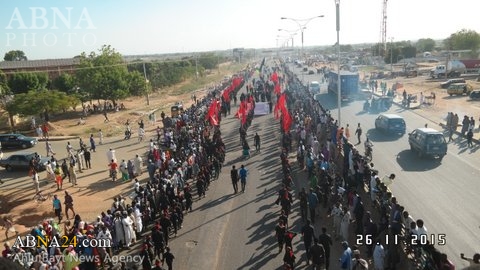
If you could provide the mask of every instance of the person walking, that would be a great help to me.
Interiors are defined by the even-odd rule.
[[[171,252],[170,248],[168,247],[166,247],[166,251],[164,255],[164,258],[166,263],[168,267],[168,270],[173,270],[173,261],[175,258],[175,257]]]
[[[238,191],[238,182],[239,180],[238,171],[235,166],[235,165],[232,166],[231,175],[231,179],[234,191],[234,193],[235,195]]]
[[[65,191],[64,203],[65,205],[65,212],[67,220],[69,220],[68,210],[71,210],[73,213],[73,217],[75,217],[75,211],[73,207],[73,200],[72,196],[67,192],[69,191]]]
[[[286,229],[284,221],[281,218],[280,220],[279,218],[278,223],[275,228],[275,233],[277,240],[279,251],[280,254],[282,252],[285,238]]]
[[[247,178],[248,171],[245,168],[243,164],[242,164],[240,169],[239,172],[239,176],[241,184],[242,192],[243,194],[245,191],[245,190]]]
[[[324,247],[320,244],[318,239],[314,239],[314,243],[310,250],[313,268],[311,269],[318,270],[323,269],[321,268],[325,263],[326,256],[325,255],[325,251]],[[324,269],[328,269],[328,264],[326,266],[327,268]]]
[[[301,231],[305,248],[307,260],[307,265],[311,264],[310,263],[311,257],[311,253],[310,249],[313,243],[313,241],[315,238],[315,232],[313,227],[310,222],[311,221],[307,219],[306,224],[302,227]]]
[[[8,240],[9,238],[8,234],[11,232],[15,233],[17,237],[19,232],[17,231],[11,218],[8,218],[6,215],[3,219],[4,223],[3,227],[5,230],[5,240]]]
[[[62,210],[61,201],[59,200],[57,195],[54,195],[52,203],[54,212],[55,212],[55,215],[58,219],[59,224],[62,220]]]
[[[103,133],[101,129],[99,129],[99,145],[102,145],[103,143]]]
[[[308,196],[308,202],[310,214],[310,219],[312,224],[315,224],[315,213],[317,205],[319,201],[317,196],[313,189],[311,188],[310,187],[310,192]]]
[[[322,232],[318,237],[318,243],[322,246],[324,250],[325,260],[324,259],[325,265],[325,269],[327,270],[329,269],[330,259],[330,253],[331,247],[333,244],[332,237],[327,232],[327,231],[326,227],[322,227]],[[313,246],[312,249],[313,251]]]
[[[360,144],[361,142],[362,129],[360,125],[360,123],[358,123],[357,130],[356,128],[355,135],[357,135],[358,143],[356,144]]]
[[[343,270],[351,270],[352,262],[352,251],[348,244],[348,242],[344,241],[342,243],[343,251],[342,255],[340,259],[340,268]]]
[[[51,153],[51,155],[55,155],[56,154],[53,150],[52,146],[48,139],[48,138],[45,140],[46,144],[46,150],[47,154],[45,155],[49,156]]]
[[[93,134],[92,133],[89,140],[90,142],[91,150],[94,152],[96,152],[96,146]]]
[[[36,169],[33,168],[32,171],[32,179],[34,184],[35,190],[36,188],[36,193],[39,193],[40,192],[39,183],[39,175]]]
[[[254,143],[256,151],[259,152],[260,150],[260,135],[259,137],[258,133],[255,133],[254,139]]]

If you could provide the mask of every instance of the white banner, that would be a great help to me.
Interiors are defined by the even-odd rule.
[[[269,114],[269,106],[267,102],[256,102],[255,104],[254,115],[265,115]]]

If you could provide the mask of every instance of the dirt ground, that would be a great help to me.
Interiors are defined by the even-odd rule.
[[[59,119],[55,116],[50,123],[50,136],[79,136],[88,141],[89,134],[94,133],[96,137],[100,126],[106,141],[111,138],[123,135],[125,123],[128,119],[131,123],[135,123],[143,119],[146,124],[147,139],[150,134],[154,134],[156,126],[162,126],[160,114],[163,110],[168,117],[170,113],[170,107],[181,100],[186,108],[193,103],[191,97],[194,92],[197,98],[203,97],[210,87],[221,80],[215,80],[196,90],[182,93],[181,84],[149,95],[149,106],[146,102],[146,97],[138,97],[126,99],[121,101],[127,109],[108,114],[109,122],[104,123],[104,116],[100,114],[89,115],[84,125],[77,125],[82,112],[71,112]],[[93,165],[91,171],[84,171],[88,176],[79,175],[82,183],[79,187],[71,188],[69,183],[64,183],[64,190],[68,190],[73,197],[75,210],[85,221],[94,221],[101,212],[107,210],[111,205],[113,198],[121,194],[126,196],[132,192],[132,182],[118,183],[112,188],[111,181],[102,180],[105,170],[96,170]],[[3,189],[0,193],[0,213],[13,219],[17,231],[21,234],[30,232],[31,228],[43,220],[54,216],[50,200],[38,204],[33,201],[34,191],[30,189],[26,190],[22,189]],[[240,69],[238,64],[233,65],[227,64],[217,73],[212,76],[211,80],[234,74],[233,69]],[[51,182],[40,187],[43,193],[55,193],[56,185]],[[156,110],[156,125],[148,125],[148,115]],[[0,228],[0,242],[5,241],[5,230]],[[137,178],[142,182],[148,181],[145,173]],[[56,192],[63,203],[63,192]],[[9,233],[11,242],[14,233]],[[39,177],[44,178],[44,172]],[[126,203],[130,203],[128,197]],[[72,213],[69,218],[72,219]],[[0,222],[3,226],[3,221]]]

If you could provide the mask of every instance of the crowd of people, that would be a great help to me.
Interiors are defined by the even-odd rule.
[[[473,138],[475,127],[475,120],[473,116],[469,116],[465,115],[464,116],[461,122],[459,122],[459,117],[457,113],[449,112],[448,111],[446,119],[446,128],[448,131],[449,138],[448,141],[449,142],[453,141],[453,134],[457,131],[459,126],[461,127],[460,131],[461,137],[466,138],[468,148],[473,146]],[[480,130],[480,125],[479,128]]]
[[[82,269],[99,269],[106,266],[125,270],[125,263],[114,264],[111,257],[123,253],[143,256],[142,269],[173,269],[174,256],[169,249],[169,241],[177,235],[188,213],[192,211],[196,195],[199,200],[206,196],[210,183],[219,176],[225,157],[225,149],[219,125],[211,125],[206,119],[206,108],[219,97],[225,85],[212,89],[206,96],[184,111],[175,118],[175,125],[167,129],[155,139],[148,142],[146,158],[146,184],[140,184],[139,178],[143,177],[141,157],[137,156],[129,162],[117,160],[114,149],[110,149],[106,154],[110,163],[120,163],[114,168],[122,174],[122,180],[132,180],[133,190],[130,195],[120,195],[113,200],[111,207],[100,213],[95,220],[84,220],[74,209],[74,199],[66,190],[64,199],[55,194],[52,203],[57,220],[50,218],[31,229],[30,235],[52,240],[54,236],[66,236],[66,246],[48,248],[44,246],[23,249],[9,242],[5,243],[2,255],[11,259],[27,268],[42,269],[74,269],[78,266]],[[105,247],[73,246],[72,238],[78,243],[86,239],[104,240],[112,245]],[[77,168],[79,162],[78,157],[71,144],[67,143],[67,158],[63,161]],[[62,165],[53,160],[51,166],[51,180],[62,179]],[[95,151],[95,141],[92,136],[90,148],[80,140],[80,150]],[[244,191],[246,173],[238,172]],[[64,259],[59,266],[59,258],[54,255],[63,255]],[[250,71],[237,75],[248,78]],[[81,259],[91,256],[96,259],[91,261]],[[243,86],[243,82],[232,93],[233,95]],[[130,250],[137,245],[140,247],[140,251]],[[63,178],[68,177],[68,171],[63,171]],[[63,187],[58,181],[58,191]],[[67,219],[62,222],[64,213]],[[60,168],[57,173],[54,168]]]
[[[287,67],[282,65],[288,84],[289,108],[295,119],[293,133],[285,132],[283,138],[282,166],[284,173],[284,187],[279,193],[277,202],[282,205],[281,216],[275,229],[280,251],[285,244],[286,249],[284,259],[285,269],[293,269],[298,264],[287,235],[296,235],[288,230],[288,215],[291,210],[291,184],[290,165],[285,157],[292,149],[292,141],[296,141],[297,159],[300,168],[306,170],[308,180],[298,179],[299,183],[308,186],[297,193],[303,225],[301,231],[305,248],[307,265],[312,262],[314,269],[380,269],[398,269],[402,259],[406,254],[417,264],[425,269],[454,269],[454,265],[445,254],[436,249],[431,241],[431,237],[422,219],[415,220],[393,195],[388,188],[396,178],[394,172],[381,176],[372,163],[362,156],[356,146],[349,141],[348,127],[339,127],[328,111],[321,106]],[[336,262],[330,262],[329,253],[332,239],[340,242],[344,250],[340,259]],[[319,225],[322,220],[322,234],[316,236],[311,228]],[[334,237],[329,237],[327,226],[330,222]],[[322,207],[328,215],[319,215]],[[361,131],[357,136],[359,143],[362,138]],[[320,252],[312,248],[318,243]]]

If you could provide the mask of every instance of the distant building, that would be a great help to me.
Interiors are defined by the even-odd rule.
[[[80,64],[80,59],[76,58],[69,58],[67,59],[55,59],[37,60],[15,61],[4,61],[0,62],[0,70],[8,76],[8,77],[15,73],[24,72],[39,72],[48,73],[49,79],[54,79],[64,73],[74,74],[76,67]]]

